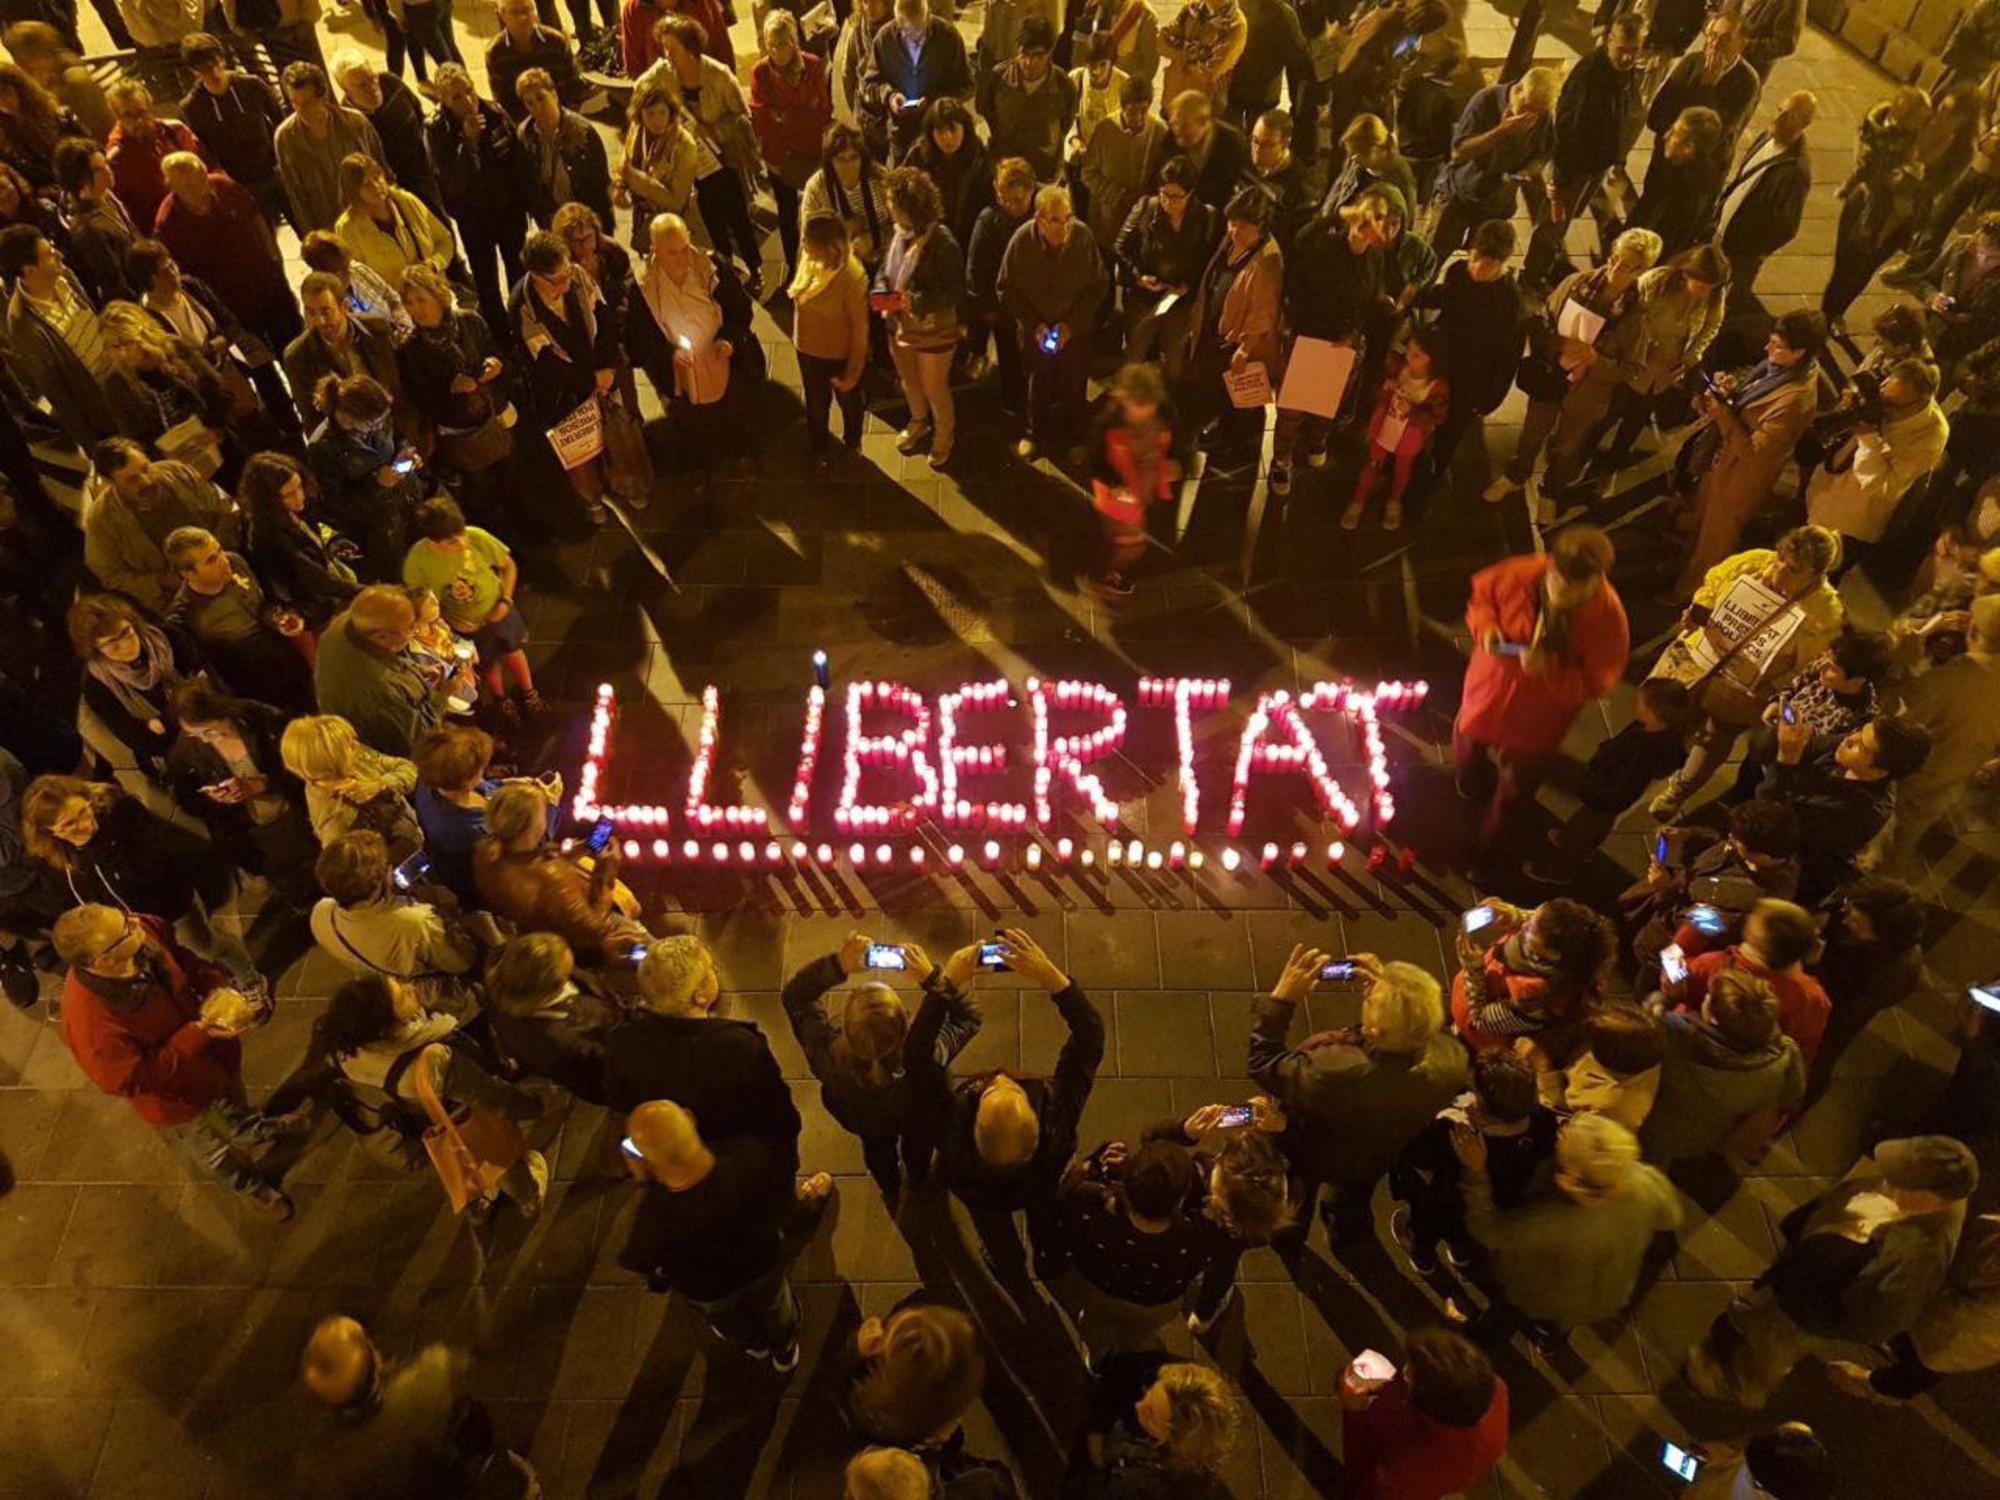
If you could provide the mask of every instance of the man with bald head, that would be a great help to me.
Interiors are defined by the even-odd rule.
[[[338,1314],[320,1321],[301,1355],[300,1379],[308,1393],[330,1411],[318,1437],[303,1444],[295,1470],[295,1493],[323,1500],[380,1500],[393,1496],[449,1496],[471,1494],[501,1473],[515,1476],[517,1488],[496,1488],[491,1493],[532,1493],[533,1470],[523,1458],[495,1445],[489,1414],[463,1393],[469,1357],[440,1343],[428,1346],[406,1363],[387,1362],[358,1320]]]
[[[770,1361],[780,1373],[795,1369],[799,1359],[799,1308],[785,1275],[785,1230],[796,1201],[815,1205],[831,1194],[831,1178],[820,1172],[794,1191],[791,1161],[768,1137],[745,1133],[707,1141],[694,1112],[666,1099],[643,1103],[628,1115],[624,1154],[629,1171],[646,1187],[619,1263],[644,1276],[655,1292],[681,1292],[708,1321],[717,1335],[755,1358]]]
[[[379,752],[408,758],[422,735],[439,726],[444,713],[445,687],[424,673],[407,648],[417,625],[414,607],[404,590],[384,584],[363,588],[347,611],[334,618],[320,638],[314,682],[320,711],[346,718],[362,741]]]
[[[1819,102],[1812,92],[1800,89],[1783,98],[1767,129],[1750,141],[1723,190],[1714,237],[1729,260],[1731,270],[1730,301],[1748,297],[1764,261],[1788,245],[1797,234],[1811,185],[1811,165],[1805,136],[1816,115]]]
[[[939,1143],[944,1179],[970,1213],[996,1270],[1015,1280],[1025,1276],[1020,1241],[1012,1220],[1016,1210],[1028,1210],[1031,1224],[1053,1204],[1056,1189],[1075,1149],[1078,1123],[1105,1051],[1105,1028],[1101,1014],[1085,994],[1023,929],[1008,929],[996,944],[1008,970],[1049,992],[1068,1030],[1054,1069],[1047,1078],[1018,1078],[1003,1070],[959,1079],[951,1086]],[[914,1078],[922,1060],[905,1058]]]

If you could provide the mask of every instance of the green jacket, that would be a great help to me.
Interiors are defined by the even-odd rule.
[[[1740,1124],[1750,1116],[1793,1107],[1804,1097],[1806,1071],[1796,1042],[1780,1035],[1777,1045],[1747,1054],[1731,1048],[1696,1015],[1676,1013],[1663,1018],[1664,1055],[1656,1103],[1638,1130],[1644,1159],[1662,1166],[1721,1150]]]
[[[1492,1253],[1492,1272],[1508,1300],[1529,1317],[1567,1329],[1608,1319],[1621,1312],[1633,1294],[1647,1252],[1656,1233],[1677,1229],[1682,1217],[1676,1192],[1660,1172],[1642,1164],[1620,1195],[1591,1204],[1578,1202],[1556,1186],[1548,1173],[1519,1206],[1496,1209],[1486,1172],[1464,1173],[1466,1223],[1473,1236]]]
[[[445,690],[428,682],[407,652],[388,654],[352,630],[348,611],[333,619],[319,641],[316,671],[316,693],[320,711],[346,718],[364,744],[385,754],[408,758],[418,738],[441,722]]]

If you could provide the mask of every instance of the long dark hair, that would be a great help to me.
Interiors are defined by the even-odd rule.
[[[400,1025],[395,1013],[395,991],[389,978],[379,974],[369,974],[346,981],[332,994],[326,1010],[313,1025],[311,1051],[335,1062],[393,1034]]]

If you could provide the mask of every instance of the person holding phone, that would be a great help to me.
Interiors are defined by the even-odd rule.
[[[1770,984],[1743,968],[1720,968],[1706,979],[1698,1011],[1672,1011],[1663,1016],[1664,1053],[1659,1094],[1638,1135],[1648,1160],[1663,1166],[1717,1153],[1738,1169],[1759,1159],[1770,1138],[1804,1096],[1806,1075],[1800,1048],[1781,1028],[1778,997]]]
[[[1563,1064],[1576,1049],[1585,1017],[1601,1001],[1603,976],[1615,949],[1615,935],[1608,921],[1576,900],[1557,898],[1529,910],[1489,900],[1502,916],[1499,923],[1479,930],[1462,929],[1456,944],[1460,967],[1452,983],[1450,1014],[1459,1038],[1474,1052],[1519,1048],[1525,1039],[1533,1048],[1532,1059],[1539,1070]]]
[[[650,935],[640,921],[637,899],[618,879],[620,856],[615,845],[596,856],[552,846],[548,838],[550,802],[543,789],[534,783],[509,782],[487,800],[487,834],[472,850],[473,883],[483,905],[523,929],[557,931],[578,952],[609,963],[623,962],[634,944],[647,942]]]
[[[1453,730],[1455,784],[1460,796],[1483,803],[1469,874],[1477,886],[1508,848],[1518,847],[1515,824],[1577,716],[1619,680],[1627,664],[1631,637],[1623,602],[1609,578],[1616,554],[1608,535],[1593,527],[1576,525],[1558,533],[1546,554],[1504,560],[1474,574],[1465,620],[1475,644]],[[1509,646],[1524,647],[1517,655],[1502,653]]]
[[[1087,226],[1076,219],[1067,189],[1045,185],[1035,194],[1035,218],[1015,231],[1002,257],[995,287],[1002,313],[1013,322],[1027,376],[1028,431],[1015,450],[1026,461],[1045,451],[1062,454],[1081,412],[1098,311],[1110,287],[1102,254]]]
[[[1350,953],[1364,982],[1359,1026],[1313,1036],[1294,1049],[1286,1040],[1301,1004],[1313,990],[1330,954],[1297,944],[1269,996],[1254,1003],[1255,1023],[1247,1045],[1247,1072],[1282,1107],[1291,1122],[1285,1145],[1295,1170],[1308,1184],[1299,1217],[1307,1218],[1324,1185],[1333,1196],[1324,1212],[1330,1237],[1354,1237],[1371,1231],[1369,1201],[1375,1184],[1409,1142],[1465,1085],[1466,1055],[1444,1028],[1444,1010],[1437,979],[1413,964]]]
[[[314,898],[305,873],[317,846],[304,814],[303,788],[284,768],[279,747],[285,718],[278,709],[225,695],[204,677],[175,684],[168,696],[169,718],[178,731],[165,756],[166,780],[178,806],[206,824],[214,850],[233,864],[265,877],[294,907],[305,907]]]
[[[1473,1489],[1506,1452],[1509,1435],[1509,1390],[1483,1351],[1459,1333],[1441,1326],[1415,1329],[1406,1339],[1401,1370],[1373,1351],[1363,1351],[1341,1375],[1338,1391],[1342,1412],[1342,1460],[1346,1475],[1343,1500],[1437,1500]]]
[[[1046,1077],[1017,1077],[1003,1068],[950,1080],[938,1124],[943,1177],[954,1195],[965,1205],[995,1270],[1007,1282],[1025,1284],[1028,1270],[1013,1214],[1027,1209],[1032,1220],[1049,1208],[1076,1146],[1076,1130],[1104,1055],[1106,1030],[1101,1012],[1026,930],[1012,927],[998,934],[999,954],[1009,971],[1048,993],[1067,1031],[1054,1067]],[[931,1056],[905,1052],[905,1066],[936,1078],[944,1072]]]
[[[417,506],[411,517],[416,538],[403,561],[401,576],[407,586],[428,588],[437,596],[446,624],[473,643],[489,699],[509,721],[546,712],[525,652],[528,628],[515,603],[520,569],[506,545],[484,528],[469,525],[456,501],[441,494]]]
[[[1687,960],[1685,974],[1678,982],[1663,974],[1662,991],[1673,1010],[1699,1013],[1714,978],[1725,972],[1742,972],[1769,985],[1778,1001],[1781,1030],[1797,1044],[1807,1069],[1812,1070],[1833,1013],[1833,1002],[1819,980],[1805,970],[1806,962],[1817,955],[1820,944],[1819,925],[1811,912],[1789,901],[1768,898],[1758,901],[1744,920],[1741,939],[1736,945]]]
[[[325,896],[312,908],[310,926],[320,950],[340,968],[355,974],[386,974],[409,985],[426,1010],[469,1021],[477,1007],[476,971],[483,956],[481,945],[449,906],[442,908],[397,886],[387,844],[375,831],[355,830],[331,842],[320,854],[314,871]]]
[[[1036,1274],[1073,1320],[1092,1366],[1100,1366],[1112,1351],[1160,1348],[1160,1331],[1188,1306],[1189,1328],[1199,1334],[1212,1328],[1232,1297],[1242,1246],[1209,1207],[1203,1175],[1189,1146],[1158,1135],[1130,1146],[1121,1141],[1106,1142],[1067,1172],[1046,1232],[1036,1234]]]
[[[176,941],[166,923],[103,904],[85,904],[68,911],[53,926],[56,954],[67,967],[61,1002],[62,1037],[85,1076],[106,1093],[126,1098],[142,1120],[160,1130],[207,1175],[219,1179],[265,1217],[282,1224],[293,1216],[293,1204],[262,1160],[284,1130],[245,1104],[239,1040],[204,1026],[198,1014],[207,993],[235,982],[228,971],[189,952]]]
[[[605,1106],[605,1050],[608,1031],[626,1017],[626,1007],[587,971],[578,969],[571,947],[556,933],[536,932],[513,937],[493,953],[485,973],[485,1012],[496,1049],[526,1073],[553,1081],[580,1100]]]
[[[957,949],[940,969],[917,944],[877,945],[865,932],[850,933],[838,951],[807,964],[787,981],[780,1000],[830,1116],[860,1139],[863,1161],[892,1211],[900,1207],[905,1180],[914,1190],[928,1179],[935,1144],[930,1131],[943,1100],[938,1091],[950,1063],[977,1034],[983,1019],[968,990],[979,969],[979,943]],[[900,959],[899,972],[919,984],[924,997],[913,1019],[898,992],[884,982],[862,981],[848,988],[837,1020],[828,1016],[823,997],[844,982],[869,973],[871,957]]]

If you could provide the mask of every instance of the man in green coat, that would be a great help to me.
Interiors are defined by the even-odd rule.
[[[386,754],[409,758],[418,739],[442,721],[445,695],[443,684],[425,676],[407,650],[416,622],[415,610],[404,590],[378,584],[362,590],[348,610],[332,619],[319,641],[316,669],[316,690],[320,711],[346,718],[365,745]]]

